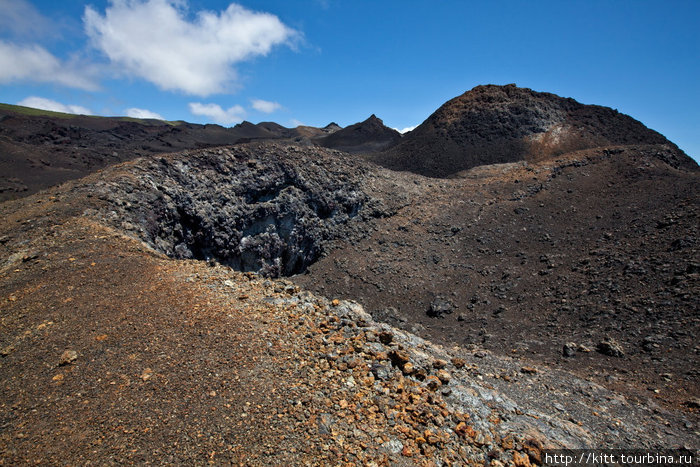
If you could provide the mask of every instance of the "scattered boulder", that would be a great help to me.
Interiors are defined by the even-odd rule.
[[[380,342],[385,345],[389,345],[392,341],[393,339],[393,335],[391,332],[387,331],[381,331],[378,336]]]
[[[439,369],[441,370],[438,370],[437,375],[438,379],[440,380],[442,384],[448,384],[452,377],[450,373],[443,369]]]
[[[564,345],[562,351],[562,355],[569,358],[574,357],[578,349],[577,343],[569,342],[565,344]]]
[[[433,299],[427,312],[427,316],[439,318],[444,316],[443,315],[452,313],[454,308],[454,304],[449,300],[442,296],[438,296]]]
[[[374,363],[371,367],[371,372],[377,379],[382,380],[388,380],[390,377],[391,370],[385,365],[378,363]]]
[[[60,357],[59,366],[63,366],[68,365],[77,360],[78,356],[77,352],[74,350],[65,350]]]
[[[624,356],[624,352],[622,346],[618,342],[611,338],[606,338],[606,339],[597,344],[597,351],[602,354],[613,357],[619,358]]]

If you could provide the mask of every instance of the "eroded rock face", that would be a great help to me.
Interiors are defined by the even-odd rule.
[[[364,169],[362,165],[335,151],[304,148],[269,143],[214,149],[138,161],[126,168],[127,173],[114,182],[99,183],[100,198],[110,201],[111,212],[105,214],[114,223],[135,233],[154,248],[172,257],[214,260],[240,271],[255,271],[271,277],[297,274],[303,271],[322,254],[324,243],[339,237],[348,238],[362,236],[369,226],[363,222],[350,222],[356,218],[362,221],[387,214],[381,204],[367,195],[360,185]]]

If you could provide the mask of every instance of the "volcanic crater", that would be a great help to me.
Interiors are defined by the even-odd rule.
[[[70,132],[60,130],[66,122],[5,112],[0,133],[14,175],[23,174],[17,153],[64,145],[55,158],[27,179],[9,179],[7,195],[18,199],[2,203],[0,286],[3,308],[0,454],[6,463],[152,462],[318,463],[541,465],[543,449],[597,447],[698,448],[700,284],[698,165],[660,134],[618,111],[517,87],[481,85],[445,104],[416,129],[401,137],[374,117],[345,129],[285,128],[275,124],[242,124],[232,129],[151,123],[73,120]],[[58,181],[51,164],[74,166],[76,177],[109,164],[108,149],[122,162],[27,197],[21,196]],[[69,150],[70,141],[112,135],[109,145],[96,144],[92,163],[89,143]],[[160,143],[151,147],[140,143],[156,133]],[[163,143],[185,151],[161,153]],[[84,160],[71,162],[77,150]]]

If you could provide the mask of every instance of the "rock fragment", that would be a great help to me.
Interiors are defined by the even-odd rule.
[[[65,350],[61,355],[59,363],[59,366],[63,366],[68,365],[72,363],[76,360],[77,360],[78,356],[77,352],[74,350]]]
[[[451,314],[455,306],[452,302],[442,296],[438,296],[433,299],[427,312],[427,316],[439,318],[446,314]]]
[[[606,339],[597,344],[597,351],[602,354],[605,355],[619,358],[624,356],[624,352],[622,347],[618,342],[611,338],[606,338]]]

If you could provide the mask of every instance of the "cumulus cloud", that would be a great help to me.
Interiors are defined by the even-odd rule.
[[[282,108],[282,107],[279,103],[257,99],[253,99],[251,102],[253,109],[254,109],[260,112],[267,113],[272,113]]]
[[[189,104],[190,112],[195,115],[209,117],[213,122],[225,125],[239,123],[244,120],[245,110],[241,105],[236,105],[225,110],[221,106],[212,103],[204,104],[195,102]]]
[[[72,114],[93,115],[93,113],[88,109],[84,107],[76,105],[66,105],[50,99],[34,96],[30,96],[17,103],[17,105],[39,109]]]
[[[22,46],[0,41],[0,83],[4,84],[19,81],[28,81],[59,84],[69,87],[92,91],[99,89],[91,77],[91,69],[80,67],[75,63],[63,62],[39,45],[30,45]]]
[[[237,4],[231,4],[221,12],[202,11],[188,17],[187,0],[113,0],[103,16],[90,6],[86,7],[83,19],[87,33],[93,44],[107,56],[113,64],[130,74],[148,80],[164,90],[179,90],[189,94],[204,96],[228,91],[235,86],[236,77],[235,64],[253,57],[268,54],[274,46],[283,44],[292,45],[299,33],[283,24],[278,17],[271,14],[251,11]]]
[[[293,118],[289,121],[292,126],[292,127],[305,126],[304,122],[301,121]]]
[[[125,112],[128,117],[143,119],[153,119],[164,120],[164,118],[159,114],[146,109],[134,108],[128,108]]]

